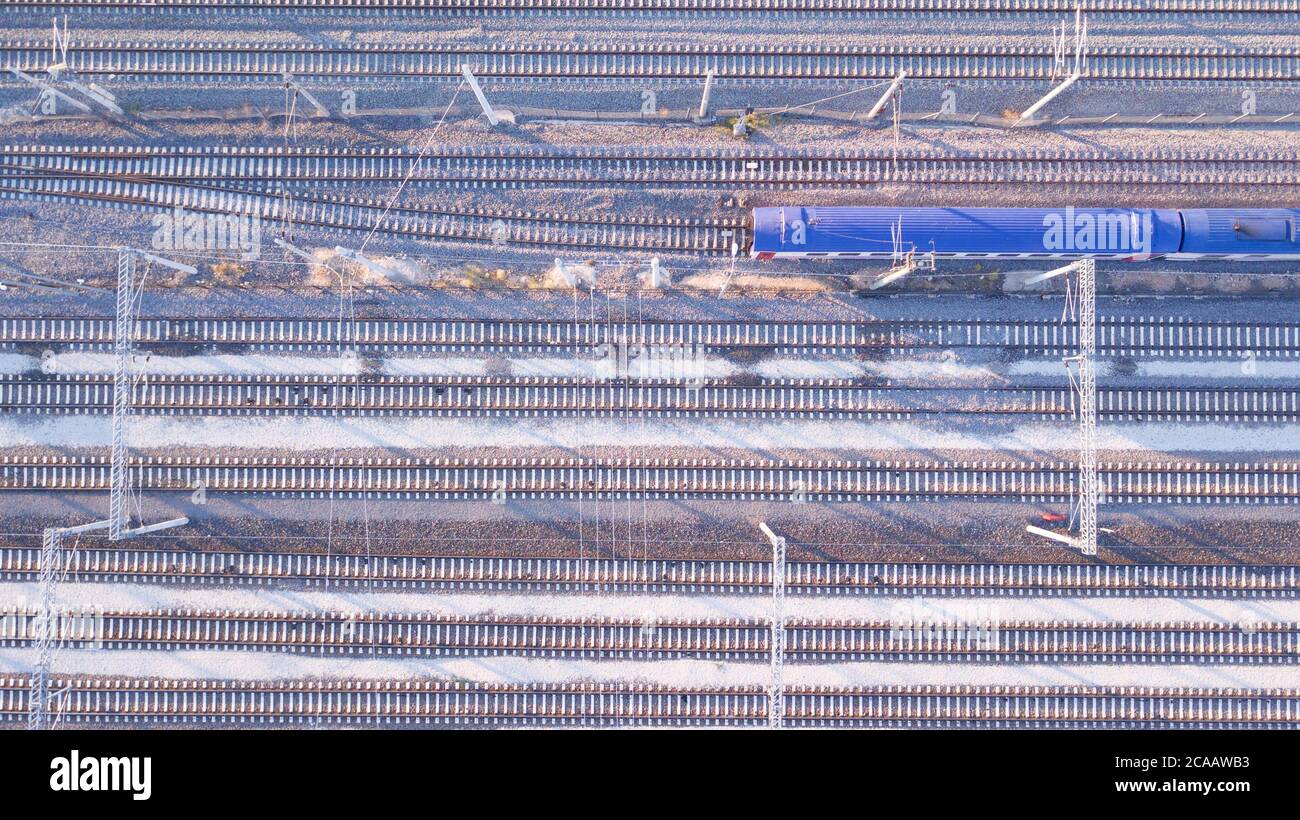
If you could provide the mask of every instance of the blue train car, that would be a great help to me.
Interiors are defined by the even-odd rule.
[[[1184,238],[1178,256],[1182,258],[1277,259],[1300,259],[1300,210],[1266,209],[1201,209],[1180,211],[1184,226]]]
[[[908,253],[941,257],[1150,259],[1155,257],[1269,259],[1300,258],[1300,244],[1296,244],[1296,226],[1300,211],[1248,209],[1191,210],[1155,209],[877,208],[792,206],[754,209],[751,255],[760,259],[823,257],[889,258]]]

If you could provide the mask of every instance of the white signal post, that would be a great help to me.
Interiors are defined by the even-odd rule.
[[[83,84],[69,77],[63,79],[64,83],[107,110],[119,116],[125,116],[125,111],[117,103],[115,95],[93,83]]]
[[[1069,76],[1059,85],[1045,95],[1027,109],[1020,115],[1019,120],[1031,119],[1034,115],[1054,99],[1073,85],[1078,80],[1080,75],[1076,73]]]
[[[733,241],[731,245],[730,253],[731,257],[731,264],[727,274],[725,275],[723,283],[720,288],[718,296],[720,298],[725,294],[736,271],[736,264],[739,251],[739,247],[737,243]]]
[[[468,64],[462,64],[461,69],[462,75],[479,103],[491,126],[495,127],[499,124],[500,119],[483,92],[476,77],[472,72]]]
[[[556,257],[555,262],[555,269],[558,275],[576,292],[578,286],[576,276],[570,273],[562,260]]]
[[[1082,14],[1081,9],[1077,7],[1074,28],[1074,60],[1073,71],[1058,85],[1024,111],[1017,120],[1017,124],[1031,118],[1058,96],[1078,81],[1086,73],[1087,57],[1087,20]],[[1053,26],[1053,40],[1054,60],[1051,74],[1053,79],[1064,66],[1066,49],[1065,40],[1065,25],[1063,22],[1059,39]]]
[[[323,267],[335,273],[339,278],[341,288],[345,287],[347,283],[345,278],[341,271],[338,270],[329,264],[318,259],[310,253],[295,245],[277,237],[273,239],[274,243],[286,251],[286,252],[299,257],[309,263]]]
[[[284,72],[282,76],[287,87],[291,89],[294,93],[300,95],[315,107],[318,115],[327,118],[331,116],[330,110],[305,88],[297,82],[292,74],[288,72]]]
[[[1033,534],[1071,546],[1078,546],[1074,537],[1032,525],[1026,525],[1026,531]]]
[[[899,73],[866,116],[865,120],[874,120],[881,112],[901,86],[906,76],[906,71]]]
[[[43,80],[29,75],[13,67],[8,70],[17,78],[34,86],[44,92],[63,100],[74,107],[86,113],[93,113],[93,109],[83,102],[72,97]]]
[[[297,100],[300,95],[309,102],[316,110],[319,117],[331,117],[330,111],[313,95],[309,91],[296,81],[290,72],[282,72],[286,95],[285,105],[286,109],[285,125],[283,134],[286,139],[292,138],[296,140],[297,132],[296,123]]]
[[[298,247],[278,237],[273,239],[274,244],[291,253],[311,263],[317,263],[318,261],[313,255]]]
[[[869,290],[875,290],[883,287],[905,276],[909,273],[915,270],[915,265],[909,260],[892,269],[874,281],[869,286]]]
[[[704,87],[701,100],[697,114],[697,120],[704,121],[708,118],[710,106],[711,93],[715,76],[715,69],[709,69],[706,74]]]
[[[79,81],[67,62],[67,52],[69,43],[67,15],[61,32],[56,18],[53,25],[53,39],[51,49],[51,62],[45,70],[47,80],[34,77],[14,68],[8,69],[14,76],[39,89],[42,93],[36,104],[38,108],[46,95],[52,96],[85,113],[94,113],[94,109],[87,101],[112,114],[122,117],[126,116],[125,111],[118,105],[116,97],[110,92],[95,83]],[[78,99],[60,89],[59,84],[81,95],[86,99]]]
[[[661,264],[660,258],[656,256],[651,258],[650,262],[649,279],[649,287],[652,289],[661,289],[664,285],[664,273]]]
[[[378,263],[358,251],[340,246],[336,246],[333,251],[339,256],[363,266],[379,277],[389,280],[404,278],[401,273],[391,268]],[[287,246],[286,242],[282,247]]]
[[[914,249],[904,250],[902,221],[901,217],[891,225],[892,255],[893,262],[890,270],[869,285],[869,290],[875,290],[885,286],[905,276],[918,268]]]
[[[1067,274],[1077,269],[1079,264],[1078,262],[1074,262],[1068,265],[1054,269],[1026,278],[1022,284],[1026,285],[1034,284]]]

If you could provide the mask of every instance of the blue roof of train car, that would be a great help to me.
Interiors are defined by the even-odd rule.
[[[811,254],[854,253],[891,254],[894,246],[892,232],[901,219],[902,245],[904,251],[915,249],[918,253],[1041,254],[1092,252],[1121,255],[1177,253],[1182,239],[1182,223],[1177,211],[1141,209],[1081,209],[787,207],[754,209],[754,251]],[[798,245],[800,221],[803,227],[803,243]]]
[[[1184,222],[1184,235],[1182,252],[1212,255],[1245,254],[1271,255],[1276,254],[1300,255],[1300,210],[1264,209],[1195,209],[1181,211]]]

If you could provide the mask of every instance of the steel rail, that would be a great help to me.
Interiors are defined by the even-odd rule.
[[[491,684],[429,680],[387,680],[242,682],[238,681],[100,679],[54,676],[50,689],[61,692],[60,719],[68,725],[509,725],[764,725],[768,695],[759,687],[706,688],[617,683],[571,684]],[[807,688],[790,686],[785,693],[786,724],[792,726],[1027,727],[1258,728],[1294,728],[1300,724],[1300,692],[1289,689],[1212,689],[1060,686]],[[25,720],[28,682],[22,675],[0,680],[0,721]]]
[[[266,12],[283,11],[421,12],[460,15],[491,13],[587,13],[600,12],[634,14],[682,13],[789,14],[801,13],[860,14],[983,14],[1004,16],[1072,13],[1077,8],[1088,14],[1110,14],[1130,18],[1159,18],[1174,15],[1277,15],[1283,18],[1298,11],[1292,0],[1148,0],[1139,4],[1128,0],[4,0],[0,8],[73,8],[90,11],[233,11]]]
[[[148,611],[76,610],[61,612],[56,627],[57,640],[67,649],[273,651],[329,655],[466,656],[524,655],[529,657],[596,658],[688,658],[733,661],[762,661],[769,650],[770,630],[764,621],[739,618],[637,620],[633,619],[479,615],[452,616],[397,612],[263,612],[157,609]],[[1273,622],[1240,623],[1056,622],[919,618],[906,614],[885,621],[788,619],[786,659],[795,663],[863,661],[1065,663],[1300,663],[1300,624]],[[0,647],[29,648],[35,644],[40,613],[16,609],[0,614]]]
[[[5,146],[0,147],[0,167],[6,187],[42,184],[48,191],[57,181],[86,192],[91,182],[118,183],[120,194],[147,192],[151,185],[233,183],[223,193],[270,196],[331,183],[382,184],[410,177],[415,184],[461,187],[473,185],[685,184],[730,185],[814,185],[859,184],[897,179],[948,184],[1027,182],[1058,184],[1142,183],[1151,184],[1296,184],[1300,155],[1293,152],[1158,151],[1119,153],[1095,151],[1047,152],[986,151],[956,154],[927,151],[882,152],[873,150],[794,154],[759,151],[679,151],[471,149],[435,146],[411,173],[415,156],[401,150],[373,152],[263,149],[217,149],[211,153],[169,149],[125,150],[109,146],[64,148]]]
[[[866,387],[851,380],[764,380],[751,384],[685,377],[582,379],[526,379],[407,377],[233,377],[141,375],[131,403],[136,413],[170,415],[217,413],[243,415],[279,414],[432,415],[590,415],[763,417],[890,418],[948,415],[1000,415],[1063,418],[1075,413],[1073,393],[1061,386],[963,388],[886,385]],[[1294,388],[1107,388],[1098,392],[1099,417],[1115,420],[1243,421],[1300,419],[1300,389]],[[0,376],[0,411],[27,413],[103,413],[112,410],[108,376],[55,376],[26,377]]]
[[[318,551],[309,545],[298,551],[162,548],[153,543],[146,547],[98,547],[96,539],[84,537],[65,559],[67,581],[235,586],[340,587],[351,589],[429,589],[490,592],[572,591],[699,594],[767,594],[770,589],[770,561],[492,556],[350,554]],[[788,561],[786,589],[792,595],[830,595],[1006,597],[1144,597],[1286,599],[1300,598],[1300,565],[1174,564],[963,563]],[[30,582],[38,576],[40,547],[0,546],[0,580]]]
[[[509,459],[340,459],[225,456],[201,457],[133,457],[131,461],[134,485],[142,491],[189,492],[200,485],[210,492],[310,496],[341,492],[456,500],[485,500],[504,491],[507,499],[625,498],[723,500],[796,499],[826,502],[955,498],[996,498],[1057,503],[1073,497],[1075,468],[1069,463],[864,461],[860,460],[634,459],[513,458]],[[1300,463],[1102,463],[1098,468],[1107,503],[1253,503],[1286,504],[1300,502]],[[99,456],[32,457],[0,455],[0,491],[101,491],[109,488],[108,464]]]
[[[122,78],[230,78],[279,81],[284,73],[310,78],[457,80],[462,64],[471,64],[480,78],[543,80],[697,80],[711,69],[719,79],[761,81],[844,81],[889,78],[905,70],[911,79],[1020,80],[1052,80],[1059,71],[1052,50],[1038,47],[754,46],[707,48],[663,44],[653,48],[615,44],[564,44],[544,46],[415,46],[383,44],[334,46],[313,43],[236,44],[181,41],[166,46],[146,42],[72,43],[67,51],[68,68],[86,77],[114,74]],[[1219,81],[1287,83],[1300,79],[1297,49],[1271,48],[1256,52],[1203,48],[1094,47],[1089,50],[1089,79],[1116,81]],[[0,43],[0,70],[44,71],[49,62],[49,42]]]
[[[1058,354],[1077,349],[1076,328],[1057,319],[1013,320],[993,319],[818,321],[738,320],[558,320],[451,318],[445,319],[360,319],[344,322],[334,319],[161,316],[138,320],[134,337],[138,345],[286,350],[340,350],[340,346],[374,352],[418,351],[582,354],[607,359],[624,350],[730,354],[745,350],[777,354],[840,353],[966,347]],[[1300,356],[1300,323],[1192,319],[1184,317],[1100,317],[1097,321],[1097,350],[1116,356],[1144,353],[1165,358],[1248,354],[1259,359],[1289,359]],[[102,348],[113,340],[113,320],[105,317],[49,316],[39,317],[0,317],[0,344],[60,344],[82,349]]]

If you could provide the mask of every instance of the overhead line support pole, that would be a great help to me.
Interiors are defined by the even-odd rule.
[[[1080,430],[1079,483],[1079,544],[1083,555],[1096,555],[1098,543],[1097,511],[1100,489],[1096,458],[1096,378],[1095,369],[1096,347],[1095,312],[1096,299],[1095,260],[1083,259],[1078,267],[1079,302],[1079,370],[1078,381]]]
[[[40,591],[40,613],[35,632],[36,661],[30,681],[28,708],[28,728],[36,730],[48,729],[49,674],[57,627],[53,604],[56,585],[62,570],[62,531],[57,528],[46,528],[43,533],[38,576]]]
[[[134,292],[135,252],[123,248],[118,254],[118,268],[114,346],[113,406],[111,444],[109,530],[109,539],[114,541],[122,539],[127,509],[127,498],[129,494],[129,466],[127,462],[127,419],[130,409],[133,376],[131,365],[135,321]]]
[[[772,573],[772,611],[770,641],[770,678],[768,724],[769,728],[783,728],[785,710],[784,703],[783,672],[786,638],[784,605],[786,581],[786,539],[775,534],[764,521],[758,525],[772,545],[773,552]]]
[[[132,362],[137,314],[135,273],[137,257],[190,275],[197,274],[197,268],[133,248],[119,248],[117,262],[118,270],[114,335],[113,408],[111,436],[110,483],[110,500],[107,526],[110,540],[115,541],[135,535],[140,531],[126,529],[131,484],[127,429],[131,406],[134,376]],[[176,523],[187,523],[187,519],[175,519]]]
[[[38,583],[40,591],[40,608],[34,636],[36,660],[30,681],[28,705],[28,729],[49,729],[49,676],[58,635],[58,616],[54,604],[57,586],[62,575],[64,562],[63,541],[65,536],[106,528],[110,522],[98,521],[93,523],[67,528],[46,528],[42,535],[42,544],[38,567]]]
[[[1078,336],[1078,354],[1065,359],[1067,369],[1071,363],[1077,365],[1077,374],[1070,372],[1071,385],[1077,397],[1077,417],[1079,428],[1078,472],[1074,508],[1078,524],[1078,537],[1072,537],[1031,525],[1025,528],[1030,533],[1078,547],[1083,555],[1097,555],[1099,529],[1097,521],[1098,506],[1102,491],[1096,456],[1097,399],[1096,369],[1096,265],[1094,259],[1085,258],[1027,279],[1026,283],[1039,282],[1069,273],[1077,273],[1077,295],[1071,296],[1067,285],[1066,309],[1077,306]]]

